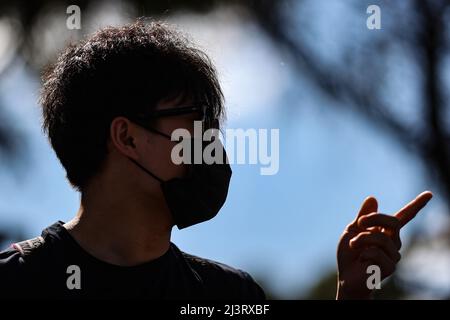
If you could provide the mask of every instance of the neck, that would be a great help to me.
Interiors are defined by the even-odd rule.
[[[92,192],[83,193],[79,210],[76,216],[64,226],[84,250],[100,260],[113,264],[123,266],[132,266],[151,261],[163,255],[170,248],[170,238],[172,226],[172,221],[167,209],[160,201],[152,201],[152,199],[138,199],[135,194],[127,193],[125,187],[121,191],[115,190],[105,191],[102,185],[102,192]]]

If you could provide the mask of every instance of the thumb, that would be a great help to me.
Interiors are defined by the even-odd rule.
[[[362,205],[358,214],[357,218],[359,218],[365,215],[379,211],[378,210],[378,204],[376,198],[372,196],[370,196],[365,199]]]

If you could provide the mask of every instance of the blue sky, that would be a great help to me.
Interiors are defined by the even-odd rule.
[[[180,231],[174,229],[173,240],[182,250],[244,269],[256,277],[267,279],[267,283],[273,290],[287,297],[302,288],[307,288],[325,271],[334,268],[336,244],[343,229],[355,216],[364,198],[371,194],[378,198],[381,212],[393,213],[423,190],[436,188],[425,177],[425,172],[420,162],[410,154],[405,152],[388,134],[352,113],[336,107],[333,103],[317,94],[316,90],[293,75],[288,64],[251,24],[242,24],[225,15],[215,13],[199,21],[188,15],[174,17],[174,21],[188,31],[205,46],[218,67],[227,100],[229,120],[226,128],[276,128],[280,130],[280,170],[276,176],[261,176],[257,165],[233,165],[233,176],[227,202],[217,217],[211,221]],[[7,169],[0,172],[0,223],[4,225],[21,226],[30,237],[38,234],[45,227],[57,220],[69,220],[78,208],[78,194],[69,187],[61,167],[41,131],[39,109],[36,103],[39,87],[38,78],[25,70],[19,61],[7,76],[0,80],[0,97],[9,110],[17,127],[26,133],[29,144],[24,165],[16,178]],[[411,225],[409,229],[433,225],[432,211],[441,211],[443,205],[437,193],[435,199]]]

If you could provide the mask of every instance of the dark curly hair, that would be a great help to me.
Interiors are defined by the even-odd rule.
[[[142,19],[134,23],[120,27],[109,27],[101,30],[76,45],[70,45],[59,57],[57,61],[43,76],[43,87],[40,100],[43,113],[43,127],[57,156],[66,170],[68,180],[77,190],[82,191],[96,173],[100,170],[108,151],[107,146],[111,121],[118,116],[126,116],[133,117],[150,111],[160,101],[175,98],[188,99],[193,102],[209,106],[209,113],[219,119],[223,116],[223,96],[214,67],[206,54],[194,47],[186,37],[171,27],[161,22],[145,23]]]

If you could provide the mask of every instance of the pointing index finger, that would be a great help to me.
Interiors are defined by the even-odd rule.
[[[433,196],[433,194],[429,191],[425,191],[419,195],[412,201],[409,203],[395,214],[395,217],[399,219],[400,223],[400,227],[403,227],[405,225],[414,218],[417,214],[429,201]]]

